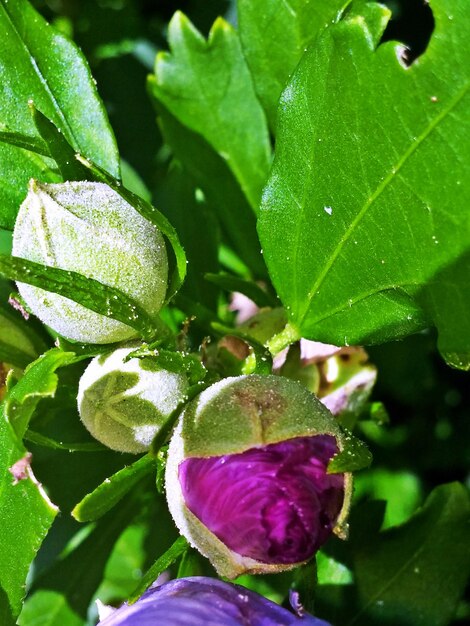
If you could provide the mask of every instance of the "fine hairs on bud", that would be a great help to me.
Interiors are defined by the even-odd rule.
[[[147,450],[156,434],[172,413],[185,398],[188,384],[185,374],[168,371],[158,366],[154,358],[150,357],[126,359],[134,348],[121,348],[109,354],[96,357],[91,361],[80,379],[77,399],[80,416],[84,425],[95,438],[108,447],[117,451],[137,454]]]
[[[151,316],[157,314],[163,304],[167,285],[168,263],[163,236],[157,228],[143,217],[115,191],[105,184],[92,182],[70,182],[58,184],[42,184],[32,179],[27,197],[20,207],[13,234],[13,254],[18,257],[53,267],[76,272],[119,290],[139,303]],[[129,339],[137,334],[130,326],[92,311],[67,298],[18,281],[18,289],[31,311],[56,332],[68,339],[85,343],[110,343]]]

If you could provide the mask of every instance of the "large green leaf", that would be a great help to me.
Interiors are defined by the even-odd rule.
[[[326,1],[310,0],[237,0],[240,37],[247,62],[250,68],[257,93],[269,119],[271,128],[275,130],[278,102],[282,91],[304,52],[321,30],[334,22],[343,7],[348,4],[348,0],[330,0]]]
[[[99,164],[115,176],[119,176],[119,161],[115,141],[103,106],[97,94],[96,88],[84,57],[74,44],[47,24],[26,0],[0,0],[0,76],[2,87],[0,99],[0,122],[11,130],[38,139],[38,134],[28,109],[28,101],[32,100],[43,113],[54,122],[74,148]],[[31,176],[46,181],[51,179],[47,170],[48,162],[42,157],[14,146],[0,144],[0,199],[2,207],[0,214],[0,224],[4,227],[12,228],[17,209],[25,195],[27,181]]]
[[[404,525],[376,534],[365,529],[360,538],[352,534],[354,567],[358,597],[358,609],[352,618],[346,622],[347,626],[367,624],[371,625],[398,624],[402,626],[445,626],[453,617],[459,598],[465,587],[470,571],[468,553],[470,538],[470,503],[468,493],[458,482],[436,487],[422,508]]]
[[[8,612],[16,617],[20,612],[22,599],[25,593],[25,584],[30,565],[57,513],[57,508],[51,503],[42,487],[35,478],[30,467],[30,457],[7,421],[1,405],[0,407],[0,517],[1,521],[0,544],[0,616],[5,616],[5,624],[9,624]]]
[[[169,24],[168,37],[171,53],[158,53],[155,68],[155,79],[152,85],[153,94],[180,122],[203,137],[227,163],[238,181],[253,209],[257,210],[270,165],[270,142],[265,115],[257,99],[236,31],[220,17],[214,24],[207,41],[181,12],[177,12]]]
[[[302,60],[282,96],[275,163],[265,194],[258,225],[268,267],[296,334],[334,344],[381,342],[414,332],[433,322],[438,327],[440,349],[451,364],[467,368],[470,363],[470,328],[468,324],[470,221],[466,165],[470,158],[468,135],[469,39],[466,27],[466,3],[461,0],[432,0],[436,27],[426,52],[410,67],[404,66],[399,45],[391,41],[376,47],[390,14],[383,6],[362,3],[348,12],[344,20],[328,28]]]

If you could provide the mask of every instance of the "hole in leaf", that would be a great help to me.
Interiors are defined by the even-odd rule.
[[[384,4],[392,11],[392,17],[389,22],[382,38],[382,43],[391,40],[402,42],[406,47],[406,51],[401,58],[401,62],[409,67],[418,57],[424,53],[429,42],[434,28],[434,18],[430,7],[426,0],[384,0]]]

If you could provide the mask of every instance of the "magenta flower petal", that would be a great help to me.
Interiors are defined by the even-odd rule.
[[[310,615],[297,616],[260,595],[242,587],[206,577],[194,577],[175,580],[150,590],[132,606],[125,605],[101,622],[99,626],[313,626],[330,626],[329,624]]]
[[[188,458],[179,465],[178,474],[186,506],[212,533],[234,552],[267,564],[292,564],[308,560],[330,535],[342,507],[344,495],[344,476],[340,474],[327,474],[326,470],[329,460],[338,450],[334,436],[328,435],[296,438],[258,448],[252,448],[241,453],[207,458]]]

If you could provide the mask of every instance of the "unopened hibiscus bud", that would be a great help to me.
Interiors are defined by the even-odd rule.
[[[243,573],[267,573],[290,569],[310,559],[331,533],[344,534],[344,523],[348,511],[352,478],[350,474],[327,474],[327,467],[331,458],[343,448],[344,437],[335,420],[321,402],[299,383],[279,376],[250,375],[224,379],[205,390],[185,408],[170,443],[166,477],[167,497],[170,511],[179,529],[192,545],[209,558],[220,575],[233,578]]]
[[[100,622],[100,626],[265,626],[331,626],[326,622],[304,613],[301,617],[252,591],[240,586],[205,577],[191,577],[174,580],[149,590],[133,605],[125,605]]]
[[[121,348],[108,355],[99,356],[93,359],[86,369],[79,382],[78,405],[80,416],[85,426],[94,437],[108,447],[120,452],[138,453],[146,451],[161,426],[185,398],[188,387],[188,381],[185,374],[173,372],[160,368],[155,358],[149,357],[124,360],[133,349],[129,348]]]
[[[145,219],[115,191],[105,184],[90,182],[72,182],[57,184],[42,184],[31,180],[29,192],[18,213],[13,236],[13,254],[31,261],[66,270],[77,272],[121,291],[135,300],[152,316],[159,312],[164,300],[167,283],[168,264],[164,240],[159,230]],[[109,343],[127,339],[137,334],[130,326],[94,312],[67,298],[20,282],[18,288],[30,310],[55,331],[68,339],[88,343]]]
[[[299,381],[312,391],[335,416],[340,416],[343,424],[352,427],[356,418],[364,408],[368,400],[376,380],[377,372],[375,366],[370,363],[366,351],[361,347],[338,347],[302,339],[278,355],[274,361],[274,369],[282,375]]]

